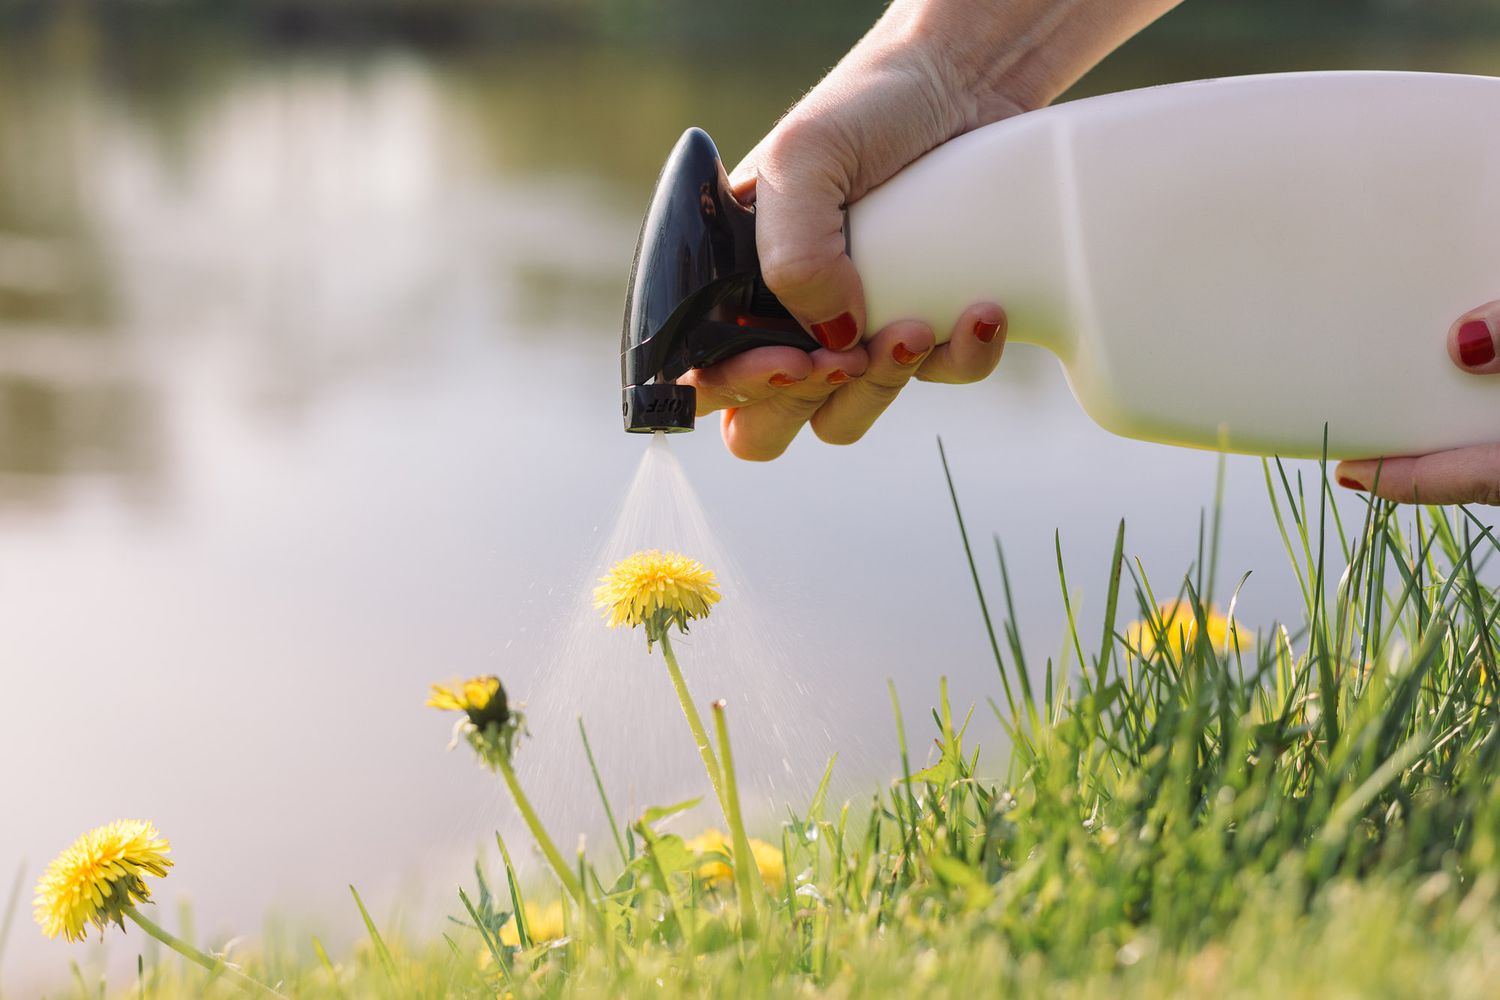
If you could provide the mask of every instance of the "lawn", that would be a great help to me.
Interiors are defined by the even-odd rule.
[[[354,896],[369,934],[349,955],[330,955],[313,939],[259,953],[235,951],[236,970],[198,966],[165,950],[126,980],[75,983],[57,996],[188,997],[236,995],[249,979],[295,997],[770,996],[1051,995],[1494,996],[1500,975],[1500,797],[1493,780],[1500,757],[1500,715],[1496,699],[1497,600],[1483,569],[1500,544],[1472,511],[1367,503],[1358,522],[1341,521],[1325,479],[1295,477],[1267,462],[1265,486],[1305,603],[1301,620],[1249,633],[1234,624],[1235,590],[1216,593],[1219,517],[1200,530],[1199,559],[1181,579],[1150,581],[1131,558],[1121,523],[1102,620],[1071,622],[1057,662],[1029,663],[1013,623],[1001,549],[962,533],[997,671],[990,703],[954,707],[938,684],[931,713],[891,702],[901,739],[892,748],[891,781],[857,802],[836,802],[822,789],[775,829],[743,830],[729,738],[736,720],[682,695],[724,831],[688,840],[669,830],[683,804],[621,817],[598,787],[617,832],[581,857],[563,857],[537,822],[532,830],[551,867],[534,881],[517,881],[509,859],[532,844],[502,843],[454,895],[451,920],[406,938],[384,933]],[[510,753],[525,753],[524,724],[485,679],[449,690],[461,731],[525,814],[525,793],[509,766]],[[677,627],[712,628],[712,601],[690,588],[635,616],[677,679],[668,632]],[[995,713],[1012,741],[1008,769],[986,774],[967,734],[974,712]],[[146,937],[130,918],[155,914],[127,897],[117,906],[134,948]],[[1006,588],[984,594],[978,564],[998,558]],[[1055,586],[1070,594],[1061,557]],[[38,930],[17,924],[9,943]]]

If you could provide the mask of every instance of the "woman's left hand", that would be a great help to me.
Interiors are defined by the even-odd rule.
[[[1469,503],[1500,505],[1500,442],[1419,456],[1341,462],[1334,471],[1340,486],[1374,493],[1379,497],[1396,502],[1440,504]],[[1497,355],[1496,333],[1500,331],[1500,300],[1466,313],[1450,329],[1446,345],[1453,364],[1474,375],[1500,375],[1500,359]],[[1500,439],[1500,428],[1495,428],[1496,437]]]

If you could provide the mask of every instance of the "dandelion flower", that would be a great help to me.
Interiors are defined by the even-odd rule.
[[[663,660],[709,779],[722,808],[725,802],[719,767],[707,732],[689,692],[669,640],[670,627],[675,624],[680,632],[687,633],[689,621],[706,617],[720,597],[714,573],[696,560],[680,554],[652,549],[638,552],[615,563],[594,590],[595,607],[602,610],[608,627],[644,627],[648,652],[660,641]]]
[[[498,677],[492,675],[472,678],[447,685],[435,683],[431,685],[431,694],[426,704],[432,708],[464,712],[475,726],[483,728],[492,723],[504,725],[510,715],[507,696]]]
[[[178,954],[248,992],[278,1000],[286,1000],[274,990],[244,974],[221,955],[209,955],[162,929],[141,913],[136,904],[150,902],[150,892],[143,876],[164,877],[172,864],[169,841],[148,821],[119,820],[86,832],[48,865],[37,885],[34,900],[34,917],[48,938],[63,936],[72,941],[84,941],[89,923],[104,931],[111,922],[123,928],[127,916],[145,932]]]
[[[565,919],[561,900],[554,899],[542,908],[528,899],[525,903],[525,917],[529,937],[533,944],[556,941],[562,939],[566,933]],[[519,934],[513,918],[501,928],[499,938],[502,944],[513,947],[519,946]]]
[[[427,703],[428,707],[464,713],[455,726],[454,743],[463,736],[485,763],[495,767],[500,756],[509,758],[523,723],[521,715],[510,706],[506,693],[498,677],[489,675],[446,684],[433,683]]]
[[[781,849],[763,840],[749,838],[751,852],[763,882],[768,889],[778,889],[785,881],[784,859]],[[698,856],[717,855],[732,856],[732,844],[724,832],[711,828],[685,842],[685,846]],[[731,866],[718,856],[702,857],[697,869],[698,876],[710,885],[729,884],[733,877]]]
[[[432,684],[427,706],[464,713],[455,726],[453,747],[461,736],[468,742],[483,764],[500,773],[538,845],[571,896],[581,904],[583,897],[582,885],[552,842],[519,782],[511,762],[516,742],[524,728],[524,720],[521,714],[509,705],[505,690],[496,676],[485,676],[448,684]]]
[[[150,823],[137,820],[119,820],[88,831],[50,863],[39,880],[34,899],[34,916],[48,938],[63,936],[72,941],[84,940],[89,923],[102,930],[112,922],[123,927],[123,913],[137,904],[150,901],[150,891],[142,876],[164,877],[171,866],[169,841]]]
[[[1158,610],[1162,626],[1161,635],[1166,638],[1168,649],[1174,653],[1184,648],[1191,649],[1195,642],[1197,622],[1192,603],[1185,601],[1175,600],[1162,605]],[[1222,653],[1242,650],[1251,644],[1238,624],[1232,631],[1228,619],[1209,606],[1204,610],[1207,638],[1214,649]],[[1127,626],[1125,634],[1130,646],[1138,650],[1143,658],[1151,658],[1157,651],[1157,633],[1149,621],[1137,621]]]
[[[603,611],[607,625],[612,628],[644,626],[649,646],[661,638],[672,624],[685,633],[688,621],[707,617],[713,605],[720,600],[715,574],[696,560],[674,552],[663,552],[655,549],[636,553],[616,563],[600,581],[594,592],[595,606]]]

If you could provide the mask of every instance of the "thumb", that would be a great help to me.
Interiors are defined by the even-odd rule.
[[[849,192],[848,176],[829,153],[832,137],[819,136],[820,127],[803,121],[798,128],[784,123],[761,143],[735,172],[737,190],[753,194],[756,207],[756,238],[762,274],[768,288],[826,349],[846,350],[859,342],[865,327],[865,305],[860,277],[846,252],[843,209]]]

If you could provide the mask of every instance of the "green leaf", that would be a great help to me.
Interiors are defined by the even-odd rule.
[[[653,826],[663,820],[687,811],[697,806],[703,799],[700,797],[666,806],[649,807],[643,814],[640,821],[645,824]]]

